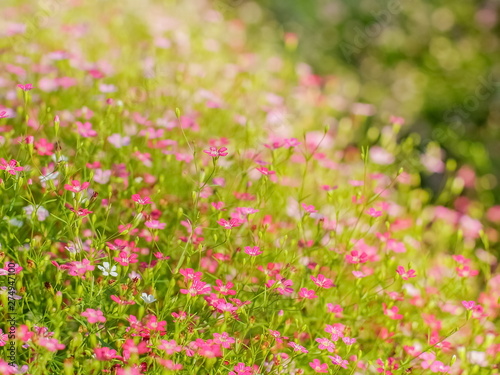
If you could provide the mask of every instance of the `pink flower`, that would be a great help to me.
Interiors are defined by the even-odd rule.
[[[255,256],[259,255],[263,253],[258,246],[252,246],[254,247],[248,246],[246,246],[244,252],[249,255],[254,256]]]
[[[216,147],[212,146],[207,150],[203,150],[203,152],[213,157],[213,158],[217,158],[219,157],[228,155],[227,149],[226,147],[222,147],[218,149]]]
[[[474,301],[462,301],[462,305],[466,308],[464,309],[471,310],[476,306],[476,302]]]
[[[277,343],[283,343],[283,340],[287,340],[290,338],[286,337],[282,337],[279,331],[271,330],[269,330],[270,334],[274,337]]]
[[[71,184],[65,184],[64,189],[76,193],[82,192],[88,188],[90,184],[89,182],[84,182],[82,185],[79,180],[75,180],[71,181]]]
[[[342,340],[346,345],[353,345],[357,340],[355,338],[343,337]]]
[[[430,369],[431,371],[436,373],[439,372],[443,373],[447,373],[449,372],[451,368],[440,361],[436,361],[438,360],[434,361],[430,367]]]
[[[7,111],[0,111],[0,119],[5,118],[9,117],[8,116],[8,115]]]
[[[234,285],[232,282],[228,282],[225,284],[220,280],[216,280],[216,282],[217,286],[214,286],[214,289],[223,295],[236,295],[236,291],[231,289],[232,287],[233,289]]]
[[[112,359],[117,358],[119,357],[116,351],[116,350],[107,347],[104,347],[100,348],[96,348],[94,349],[94,353],[96,357],[97,360],[104,361],[108,361]]]
[[[315,205],[307,205],[303,203],[302,202],[302,206],[303,208],[306,212],[311,214],[312,213],[316,213],[317,211],[314,206]]]
[[[320,273],[317,277],[311,276],[310,277],[313,282],[319,287],[327,289],[332,287],[335,286],[332,280],[328,278],[321,274]]]
[[[331,334],[331,340],[335,342],[339,340],[340,338],[344,337],[343,330],[344,332],[345,326],[340,323],[336,323],[332,325],[326,325],[325,329],[325,333],[326,332]]]
[[[157,220],[149,220],[145,222],[145,226],[152,229],[159,229],[161,230],[165,228],[166,224],[164,223],[162,223]]]
[[[396,306],[391,307],[393,308],[388,309],[385,303],[383,304],[384,314],[387,316],[391,319],[395,320],[399,320],[403,319],[403,315],[402,314],[398,314],[399,308]]]
[[[368,255],[364,252],[360,253],[356,250],[354,250],[345,256],[347,262],[351,264],[355,264],[366,263],[368,260]]]
[[[116,261],[121,265],[123,266],[127,266],[130,264],[137,263],[138,261],[138,255],[136,254],[128,254],[127,252],[123,251],[121,252],[120,252],[119,256],[112,258]]]
[[[38,340],[39,345],[44,347],[48,350],[52,352],[54,352],[58,350],[61,350],[65,348],[65,345],[59,342],[57,339],[53,338],[47,338],[43,337]]]
[[[182,289],[179,291],[183,294],[187,294],[193,297],[197,295],[207,294],[210,293],[211,288],[207,283],[197,280],[196,279],[188,289]]]
[[[338,355],[334,355],[336,356],[327,356],[331,359],[332,363],[332,364],[337,365],[345,369],[347,369],[348,363],[350,363],[346,360],[344,360]]]
[[[233,227],[237,227],[243,224],[243,221],[239,219],[235,218],[233,218],[229,220],[224,219],[220,219],[217,223],[222,226],[226,229],[232,229]]]
[[[410,278],[416,277],[416,275],[415,270],[411,269],[410,269],[407,271],[406,272],[403,266],[398,266],[396,272],[401,276],[403,280],[407,280]]]
[[[326,338],[317,338],[315,341],[319,343],[318,348],[322,350],[327,350],[328,352],[333,353],[334,352],[336,347],[334,343],[330,340]]]
[[[106,322],[106,318],[103,316],[103,312],[101,310],[97,310],[88,308],[83,312],[80,314],[85,317],[86,317],[89,323],[91,323]]]
[[[19,84],[16,86],[26,92],[27,91],[29,91],[33,89],[33,85],[32,84],[28,84],[22,85],[24,84]]]
[[[343,309],[340,305],[337,304],[335,305],[331,303],[329,303],[326,305],[329,313],[332,313],[336,315],[334,316],[338,318],[342,317],[342,313]]]
[[[268,176],[269,175],[273,175],[277,172],[273,171],[272,171],[264,167],[260,167],[255,169],[264,175]]]
[[[76,122],[78,132],[82,137],[86,138],[98,136],[96,131],[92,129],[92,125],[89,121],[84,123],[77,121],[79,122]]]
[[[289,344],[288,342],[288,346],[292,347],[296,353],[297,352],[308,353],[308,350],[304,347],[294,342],[290,342]]]
[[[74,261],[70,263],[67,267],[69,268],[68,274],[72,276],[80,276],[84,275],[87,271],[93,271],[95,268],[95,266],[91,265],[89,260],[88,259],[84,259],[81,261]]]
[[[368,209],[366,213],[371,216],[374,217],[380,217],[382,215],[382,211],[378,211],[376,210],[372,207],[373,208]]]
[[[306,288],[301,288],[299,291],[299,296],[300,298],[311,299],[318,298],[318,296],[316,295],[314,290],[309,290]]]
[[[235,339],[234,338],[229,336],[227,332],[223,332],[222,334],[217,333],[213,333],[215,343],[220,345],[225,348],[228,349],[230,348],[231,344],[235,343]]]
[[[317,373],[328,373],[328,367],[326,363],[321,363],[319,359],[314,359],[313,361],[309,363],[310,367]]]
[[[5,171],[12,175],[16,175],[17,171],[23,171],[25,167],[17,166],[17,161],[13,159],[8,162],[4,159],[0,157],[0,169]]]
[[[180,268],[179,273],[184,276],[184,281],[187,282],[192,280],[194,281],[201,280],[202,274],[201,272],[196,272],[192,269],[190,268],[186,268],[188,269],[181,269]]]
[[[163,350],[165,351],[167,355],[171,355],[179,352],[182,350],[182,346],[178,345],[176,341],[174,340],[166,341],[168,340],[160,340],[160,345],[158,345],[158,349]]]
[[[147,196],[143,198],[138,194],[133,194],[131,198],[135,202],[142,205],[150,204],[152,203],[151,199]]]
[[[462,267],[457,267],[456,270],[459,277],[473,277],[478,275],[479,272],[480,271],[471,269],[469,266],[466,266]]]
[[[51,142],[48,142],[44,137],[37,142],[35,142],[34,148],[36,149],[39,155],[44,156],[42,155],[47,155],[49,156],[53,154],[54,146]]]

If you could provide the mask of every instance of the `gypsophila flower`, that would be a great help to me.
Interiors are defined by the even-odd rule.
[[[116,273],[117,267],[116,265],[111,266],[109,262],[103,262],[101,267],[101,265],[96,266],[102,271],[102,272],[104,276],[108,276],[110,275],[115,277],[119,275],[118,274],[117,271]]]
[[[156,299],[153,295],[149,295],[146,293],[142,293],[141,298],[148,304],[152,303],[156,301]]]

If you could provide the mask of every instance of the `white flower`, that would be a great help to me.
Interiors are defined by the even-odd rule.
[[[153,295],[149,295],[146,293],[142,293],[141,298],[147,303],[152,303],[156,301],[155,297]]]
[[[98,268],[102,271],[104,276],[109,276],[109,275],[117,277],[118,275],[117,271],[116,273],[117,266],[115,265],[114,264],[111,268],[109,262],[103,262],[103,265],[98,265]]]

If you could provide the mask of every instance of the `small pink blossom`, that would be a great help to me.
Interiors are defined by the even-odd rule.
[[[464,309],[470,310],[474,309],[475,305],[476,307],[476,302],[474,301],[462,301],[462,305],[466,308]]]
[[[366,263],[368,260],[368,255],[364,252],[360,252],[356,250],[354,250],[345,256],[347,262],[351,264],[357,264]]]
[[[233,227],[237,227],[243,224],[243,220],[237,218],[233,218],[229,220],[223,219],[218,220],[217,223],[222,226],[226,229],[232,229]]]
[[[203,150],[203,152],[215,158],[226,156],[228,155],[227,149],[226,147],[222,147],[218,149],[214,145],[207,150]]]
[[[80,181],[76,180],[71,181],[71,184],[65,184],[64,189],[76,193],[82,192],[88,188],[90,184],[89,182],[85,182],[81,184]]]
[[[12,175],[16,175],[18,171],[23,171],[25,167],[17,166],[17,161],[13,159],[8,162],[4,159],[0,157],[0,169],[5,171]]]
[[[288,346],[292,347],[296,353],[297,352],[308,353],[308,350],[304,347],[301,345],[294,342],[290,342],[289,344],[288,342]]]
[[[38,344],[44,347],[48,350],[52,352],[53,352],[64,349],[66,346],[58,341],[57,339],[53,338],[47,338],[43,337],[38,340]]]
[[[320,273],[317,277],[311,276],[310,277],[313,282],[319,287],[327,289],[332,287],[335,286],[332,280],[328,278],[321,274]]]
[[[157,220],[149,220],[145,222],[145,226],[151,229],[159,229],[161,230],[165,228],[167,224],[163,223],[162,223]]]
[[[244,252],[249,255],[253,256],[257,256],[263,253],[260,249],[260,247],[256,246],[246,246]]]
[[[300,298],[308,299],[312,299],[317,298],[319,297],[316,295],[314,290],[310,290],[306,288],[301,288],[298,293]]]
[[[151,197],[145,196],[147,197],[142,197],[138,194],[133,194],[132,197],[131,197],[133,201],[139,204],[144,205],[151,204],[152,202],[150,198]]]
[[[106,318],[103,316],[103,312],[101,310],[97,310],[88,308],[83,312],[82,311],[81,315],[87,318],[88,322],[92,324],[95,323],[102,322],[102,323],[106,322]]]
[[[317,373],[328,373],[328,365],[325,363],[321,363],[319,359],[314,359],[313,361],[309,363],[310,367]]]
[[[33,89],[33,85],[32,84],[28,84],[22,85],[24,84],[19,84],[16,86],[26,92],[27,91],[29,91]]]
[[[416,277],[416,275],[415,270],[411,269],[410,269],[407,271],[406,272],[403,266],[398,266],[396,271],[400,276],[401,274],[402,279],[406,281],[407,280],[410,278],[412,278]]]
[[[377,210],[372,207],[373,208],[368,209],[366,213],[371,216],[377,218],[375,217],[380,217],[382,215],[382,211],[379,211]]]

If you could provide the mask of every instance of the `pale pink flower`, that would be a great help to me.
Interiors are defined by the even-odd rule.
[[[97,310],[88,308],[83,312],[82,311],[81,315],[87,318],[88,322],[92,324],[94,323],[103,322],[101,323],[106,322],[106,318],[103,316],[103,312],[101,310]]]

